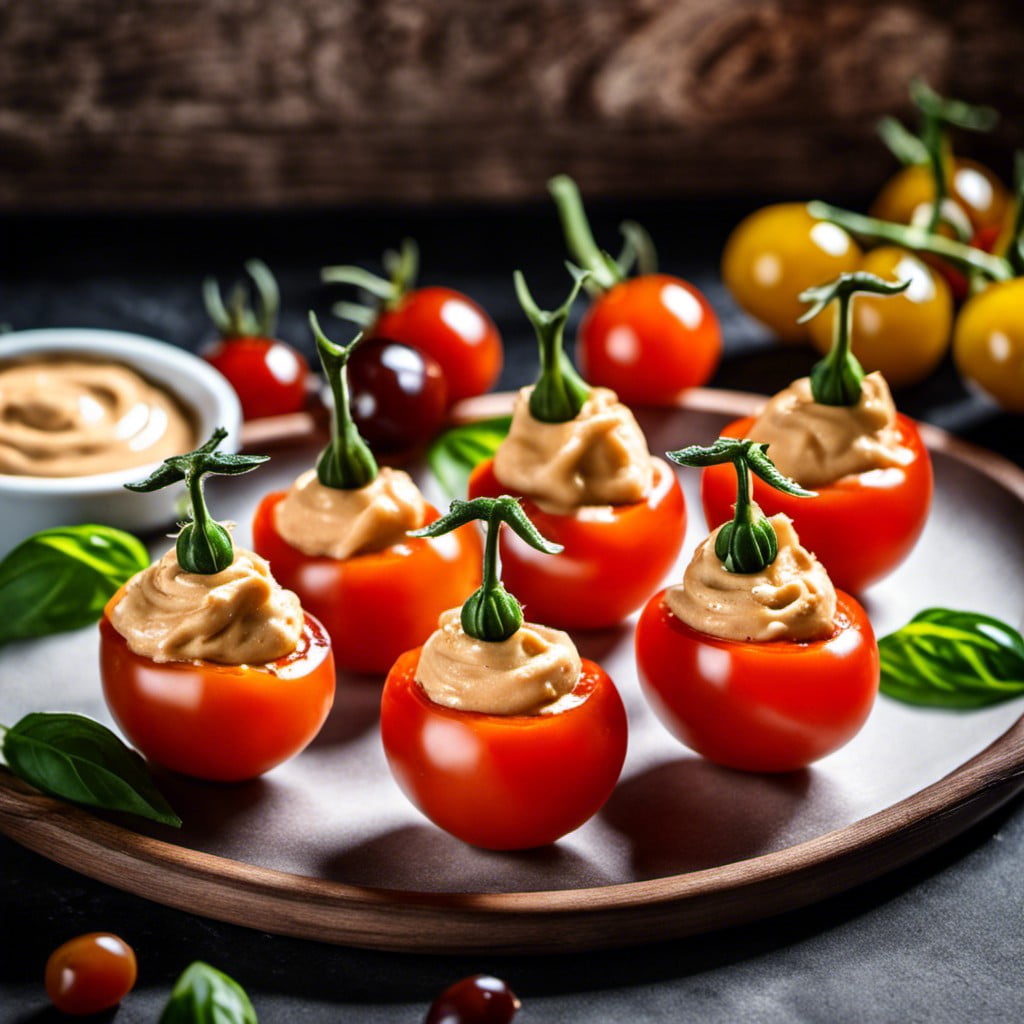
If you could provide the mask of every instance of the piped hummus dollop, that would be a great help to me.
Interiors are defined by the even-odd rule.
[[[860,400],[853,406],[819,404],[814,401],[809,378],[798,379],[770,399],[749,430],[749,439],[769,444],[768,454],[780,472],[808,488],[830,484],[847,475],[907,464],[915,457],[910,450],[902,446],[896,419],[896,409],[887,383],[879,372],[864,376]]]
[[[438,629],[428,638],[421,651],[415,679],[433,702],[450,708],[500,715],[534,715],[543,713],[572,692],[581,674],[580,656],[566,632],[527,622],[508,639],[498,642],[478,640],[467,635],[462,629],[459,609],[451,609],[441,615]]]
[[[594,388],[574,419],[560,423],[545,423],[534,418],[529,409],[530,386],[520,390],[515,404],[510,431],[494,457],[494,474],[505,488],[529,498],[548,511],[565,511],[586,505],[623,505],[644,500],[653,485],[653,465],[645,438],[632,412],[608,388]]]
[[[835,630],[836,592],[824,568],[814,555],[801,546],[790,519],[782,513],[769,518],[776,533],[779,548],[775,560],[761,572],[746,574],[727,571],[715,553],[716,528],[698,547],[680,585],[667,588],[664,601],[671,613],[694,630],[724,639],[746,641],[808,641],[828,638]]]
[[[173,549],[130,580],[109,613],[109,619],[133,652],[156,662],[204,660],[224,664],[263,664],[286,656],[298,647],[305,621],[298,597],[278,584],[270,574],[268,563],[255,553],[236,547],[234,561],[227,569],[211,575],[183,572]]]

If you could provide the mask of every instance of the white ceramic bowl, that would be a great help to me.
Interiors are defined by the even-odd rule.
[[[152,382],[173,393],[194,415],[200,442],[206,439],[218,425],[228,430],[223,450],[238,451],[242,413],[236,394],[222,375],[206,362],[191,353],[162,342],[134,334],[96,329],[40,329],[0,335],[0,361],[35,355],[67,354],[107,359],[128,365]],[[140,494],[125,490],[124,484],[144,478],[158,463],[108,473],[56,478],[0,474],[0,556],[36,531],[51,527],[94,522],[115,526],[141,535],[174,522],[177,493],[172,489]]]

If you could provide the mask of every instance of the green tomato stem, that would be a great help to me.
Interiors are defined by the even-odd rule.
[[[556,205],[568,249],[576,263],[591,274],[591,282],[601,291],[608,291],[625,277],[615,261],[598,247],[589,224],[578,187],[568,175],[558,175],[548,181],[548,189]]]

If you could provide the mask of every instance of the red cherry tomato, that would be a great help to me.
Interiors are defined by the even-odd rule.
[[[49,956],[45,970],[45,988],[52,1003],[61,1012],[72,1015],[91,1015],[116,1006],[134,987],[137,977],[137,963],[134,951],[122,938],[110,933],[96,932],[77,936],[59,947]]]
[[[695,631],[671,614],[663,602],[663,591],[651,598],[640,617],[635,637],[639,677],[652,707],[670,731],[695,751],[717,763],[747,771],[779,772],[799,769],[841,747],[857,733],[868,716],[878,688],[879,666],[877,647],[868,617],[857,601],[839,591],[835,632],[825,640],[806,642],[778,641],[757,643],[725,640]]]
[[[712,376],[720,359],[722,343],[718,319],[704,295],[686,281],[665,274],[650,274],[622,281],[594,300],[579,326],[577,354],[583,376],[592,384],[612,388],[626,404],[672,404],[685,389],[703,384]]]
[[[476,975],[462,979],[444,990],[433,1002],[423,1024],[510,1024],[521,1005],[520,1001],[503,980],[487,975]]]
[[[417,348],[431,356],[440,364],[448,385],[449,403],[488,391],[498,379],[503,359],[501,339],[496,326],[483,308],[458,291],[435,286],[415,289],[402,296],[395,308],[382,310],[370,331],[372,336],[386,338]]]
[[[308,614],[301,639],[295,651],[266,665],[226,665],[206,661],[158,663],[134,653],[109,620],[109,611],[122,596],[119,591],[111,600],[100,623],[100,661],[104,695],[113,716],[133,745],[151,760],[179,773],[215,781],[239,781],[256,777],[303,750],[317,734],[332,705],[335,688],[334,663],[326,630]]]
[[[279,535],[274,522],[274,509],[284,496],[284,491],[267,495],[257,508],[253,525],[254,549],[271,563],[277,582],[298,594],[304,606],[322,621],[331,638],[338,666],[355,672],[385,674],[401,653],[424,642],[436,627],[441,612],[460,605],[480,584],[481,547],[478,533],[471,525],[439,538],[409,538],[386,549],[342,560],[304,555]],[[438,512],[431,507],[428,522],[437,518]]]
[[[817,498],[798,498],[779,492],[753,476],[752,497],[768,516],[782,511],[792,519],[803,546],[819,557],[836,587],[855,593],[892,572],[911,551],[925,525],[933,489],[931,460],[913,421],[899,413],[897,419],[901,445],[913,452],[913,459],[905,466],[880,469],[844,477],[832,484],[816,487]],[[702,474],[701,495],[707,524],[712,528],[731,518],[736,489],[735,474],[730,464],[707,467]],[[722,435],[737,438],[746,437],[754,421],[750,416],[727,425]]]
[[[682,545],[686,523],[684,498],[674,470],[657,458],[654,483],[645,501],[619,506],[585,506],[570,514],[547,513],[527,498],[522,502],[526,514],[543,536],[565,548],[554,558],[534,550],[511,531],[502,531],[499,542],[503,581],[510,592],[517,596],[530,619],[566,629],[600,628],[615,625],[641,606],[669,572]],[[473,471],[468,484],[469,497],[496,497],[508,492],[493,473],[493,460],[486,460]]]
[[[381,736],[391,770],[406,795],[433,823],[471,845],[498,850],[526,849],[551,843],[582,825],[605,803],[619,776],[626,752],[627,723],[622,701],[610,678],[599,666],[584,659],[582,673],[572,693],[578,701],[555,713],[524,716],[506,716],[456,710],[432,702],[414,678],[421,651],[417,648],[402,655],[389,673],[382,693]]]
[[[237,393],[245,420],[297,412],[305,406],[310,372],[308,364],[300,352],[286,343],[267,338],[253,337],[232,337],[222,339],[203,354],[205,359],[224,375]]]

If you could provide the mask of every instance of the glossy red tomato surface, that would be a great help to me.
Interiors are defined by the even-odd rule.
[[[469,844],[495,850],[525,849],[549,844],[582,825],[604,804],[618,780],[626,752],[627,722],[621,699],[609,676],[597,665],[584,659],[582,673],[572,693],[577,701],[554,713],[524,716],[506,716],[456,710],[432,702],[414,678],[421,650],[415,649],[400,656],[385,681],[381,707],[381,736],[391,771],[408,798],[436,825]]]
[[[778,641],[757,643],[725,640],[695,631],[671,614],[663,602],[664,590],[651,599],[639,618],[635,640],[639,678],[650,703],[668,729],[694,751],[717,763],[746,771],[779,772],[799,769],[841,747],[857,733],[868,716],[879,686],[878,647],[866,613],[856,601],[839,591],[835,632],[825,640],[809,642]]]
[[[483,308],[460,292],[447,288],[434,286],[416,289],[404,295],[394,309],[382,311],[371,330],[373,336],[386,338],[417,348],[431,356],[440,364],[447,382],[449,403],[490,390],[500,375],[503,358],[501,338],[496,326]]]
[[[55,1007],[63,1013],[76,1016],[91,1015],[116,1006],[134,987],[137,977],[137,961],[133,949],[120,937],[110,933],[96,932],[77,936],[57,948],[48,958],[45,970],[45,986],[48,996]]]
[[[926,523],[933,490],[931,459],[912,420],[897,413],[901,444],[914,454],[907,466],[878,469],[841,478],[832,484],[816,487],[817,498],[797,498],[775,490],[754,476],[751,496],[768,516],[782,511],[792,519],[801,544],[820,559],[836,587],[855,594],[894,571],[912,550]],[[735,472],[730,465],[724,464],[706,468],[702,473],[701,494],[707,525],[712,529],[731,518],[736,492]],[[752,427],[753,417],[731,422],[722,432],[725,436],[743,438]]]
[[[502,531],[499,543],[503,582],[522,604],[528,619],[565,629],[601,628],[614,625],[642,606],[670,570],[682,545],[686,524],[684,497],[673,469],[656,458],[654,484],[645,501],[619,506],[585,506],[570,514],[547,513],[527,498],[522,503],[527,515],[544,537],[565,547],[554,557],[537,551],[511,531]],[[469,497],[496,497],[508,492],[494,474],[493,460],[486,460],[473,471],[468,484]]]
[[[117,723],[134,746],[150,760],[183,774],[214,781],[241,781],[258,776],[303,750],[317,734],[331,708],[335,690],[335,669],[327,633],[317,621],[307,614],[301,641],[294,652],[266,665],[225,665],[206,661],[158,663],[134,653],[108,619],[109,611],[122,595],[120,591],[111,600],[100,623],[100,664],[105,699]]]
[[[503,980],[489,975],[474,975],[458,981],[440,993],[430,1006],[423,1024],[510,1024],[521,1005],[519,1000]]]
[[[400,653],[423,643],[436,627],[441,612],[460,605],[480,584],[481,548],[478,534],[472,524],[439,538],[409,538],[386,549],[342,560],[304,555],[281,537],[274,524],[274,509],[284,497],[284,491],[267,495],[257,508],[253,524],[253,548],[271,563],[276,580],[283,586],[296,592],[305,608],[322,622],[331,638],[337,666],[355,672],[385,675]],[[438,517],[435,509],[430,509],[428,522]]]
[[[624,280],[594,300],[579,326],[577,354],[582,374],[591,384],[612,388],[624,403],[639,405],[671,405],[685,389],[706,383],[717,367],[722,349],[721,331],[716,314],[702,293],[685,281],[665,274],[652,274]]]
[[[307,362],[300,352],[286,343],[267,338],[247,337],[221,339],[203,354],[204,358],[226,377],[238,396],[246,420],[286,414],[301,410],[306,404],[310,370]]]

